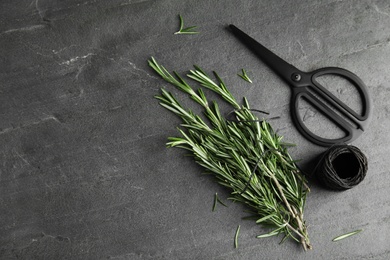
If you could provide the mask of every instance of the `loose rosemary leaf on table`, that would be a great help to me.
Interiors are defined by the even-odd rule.
[[[302,244],[304,250],[311,249],[305,222],[303,218],[306,196],[309,190],[304,177],[295,164],[282,141],[282,136],[277,135],[266,120],[259,120],[252,112],[246,98],[243,99],[243,105],[238,103],[218,74],[214,72],[215,79],[213,79],[197,66],[186,75],[202,86],[218,94],[231,105],[234,111],[235,120],[228,120],[222,116],[217,103],[208,101],[202,88],[195,89],[189,85],[185,79],[175,72],[171,74],[152,57],[149,61],[149,65],[165,80],[184,92],[204,109],[204,114],[209,122],[207,122],[189,109],[183,107],[174,95],[165,89],[161,89],[161,94],[156,96],[162,106],[178,116],[182,119],[182,123],[178,130],[181,137],[169,137],[167,147],[178,147],[190,151],[197,163],[205,168],[207,172],[215,176],[219,183],[231,190],[231,200],[243,203],[249,207],[256,217],[256,223],[272,228],[270,232],[258,236],[258,238],[284,234],[283,241],[290,238]]]
[[[364,230],[360,229],[358,230],[357,230],[341,235],[334,238],[331,240],[335,242],[349,237],[357,234],[361,232],[362,231]]]

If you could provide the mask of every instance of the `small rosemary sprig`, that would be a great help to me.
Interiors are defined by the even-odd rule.
[[[252,83],[252,81],[247,74],[247,73],[243,68],[242,70],[242,74],[236,74],[246,81],[250,83]]]
[[[183,19],[181,15],[179,15],[180,25],[179,30],[173,34],[198,34],[199,32],[194,30],[198,27],[196,26],[192,26],[184,28],[184,23]]]
[[[305,250],[311,248],[305,222],[303,218],[305,201],[308,190],[305,179],[287,152],[287,148],[282,142],[282,137],[276,134],[268,122],[259,120],[252,112],[245,97],[242,106],[236,100],[217,73],[214,73],[216,80],[211,79],[202,69],[196,66],[187,76],[197,82],[202,86],[218,94],[233,107],[236,120],[228,120],[222,116],[217,103],[208,101],[202,88],[195,90],[176,72],[171,74],[152,57],[149,61],[149,65],[166,81],[187,94],[204,109],[204,113],[209,122],[205,122],[201,117],[190,110],[183,107],[173,94],[161,88],[161,94],[156,96],[161,105],[181,118],[183,123],[179,129],[181,137],[169,137],[168,147],[177,147],[185,149],[191,152],[196,162],[205,168],[207,172],[214,175],[220,184],[231,190],[231,200],[245,204],[250,208],[257,220],[256,223],[272,228],[271,232],[258,236],[259,238],[277,235],[284,232],[283,242],[286,238],[291,238],[302,244]]]

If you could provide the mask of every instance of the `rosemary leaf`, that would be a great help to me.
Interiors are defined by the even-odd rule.
[[[283,228],[279,228],[277,229],[276,229],[272,231],[271,232],[256,236],[256,238],[263,238],[279,235],[281,233],[281,229]]]
[[[215,211],[217,203],[217,199],[218,199],[217,193],[215,193],[213,206],[212,211]]]
[[[236,230],[234,240],[234,244],[235,248],[238,248],[238,237],[240,230],[240,226],[239,224]]]
[[[275,216],[272,214],[266,216],[262,218],[261,218],[256,221],[257,224],[264,222],[269,219]]]
[[[361,229],[360,230],[356,230],[342,235],[336,237],[331,240],[335,242],[341,240],[354,235],[359,233],[364,230]]]

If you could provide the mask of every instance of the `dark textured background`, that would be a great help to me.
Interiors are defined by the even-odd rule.
[[[28,0],[24,1],[2,0],[0,4],[0,259],[316,259],[388,259],[390,255],[389,151],[390,75],[390,9],[388,1],[327,0],[303,1],[240,1],[172,0],[150,1],[100,0],[90,1]],[[269,111],[282,117],[271,123],[286,140],[298,144],[289,151],[294,158],[301,159],[300,166],[311,174],[318,155],[326,149],[310,143],[301,136],[292,124],[289,113],[289,88],[232,36],[226,28],[229,23],[235,24],[294,65],[307,71],[325,66],[344,67],[359,75],[367,85],[373,99],[374,111],[370,126],[355,143],[368,157],[369,169],[366,179],[356,187],[344,192],[329,191],[321,187],[314,178],[309,179],[312,190],[308,197],[305,215],[314,249],[306,253],[295,243],[290,241],[278,246],[281,237],[259,240],[254,237],[267,231],[251,221],[242,221],[244,207],[230,203],[228,208],[218,206],[215,212],[211,211],[215,192],[225,201],[229,194],[207,176],[201,176],[202,170],[182,150],[165,148],[166,137],[175,135],[179,120],[159,106],[153,96],[164,86],[184,100],[184,96],[157,77],[147,64],[147,59],[152,56],[169,69],[184,73],[194,64],[201,65],[206,71],[217,70],[237,98],[248,97],[253,107]],[[316,131],[329,132],[320,122],[320,116],[308,106],[302,106],[301,112]],[[186,25],[197,25],[201,33],[197,35],[173,35],[178,28],[178,14],[182,15]],[[361,228],[365,230],[358,235],[336,243],[331,241],[332,237]],[[355,103],[352,91],[336,87],[335,91],[348,102]],[[235,75],[244,67],[255,83],[249,84]],[[240,224],[239,249],[233,247],[235,228]],[[188,106],[194,103],[183,101]]]

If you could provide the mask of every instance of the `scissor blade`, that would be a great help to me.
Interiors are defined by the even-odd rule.
[[[297,73],[301,74],[304,73],[285,61],[268,49],[248,35],[239,29],[235,26],[231,24],[229,26],[235,36],[250,49],[265,63],[276,73],[282,78],[289,84],[295,85],[292,79],[293,73]]]

